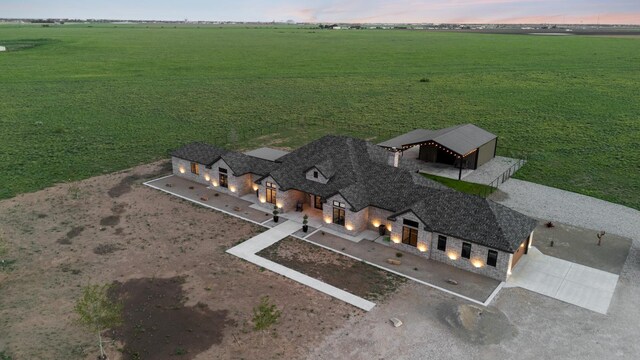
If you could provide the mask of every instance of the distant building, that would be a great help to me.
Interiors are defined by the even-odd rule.
[[[0,46],[0,52],[6,51],[6,47],[2,46]]]

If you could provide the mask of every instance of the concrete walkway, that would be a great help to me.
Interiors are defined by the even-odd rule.
[[[612,298],[618,281],[618,275],[545,255],[532,246],[527,255],[522,257],[520,261],[514,269],[513,273],[506,283],[505,287],[519,287],[584,308],[603,314],[607,313]]]
[[[299,230],[301,225],[294,221],[286,221],[226,251],[226,252],[274,272],[329,295],[366,311],[370,311],[376,304],[340,289],[271,261],[254,254],[268,247]]]

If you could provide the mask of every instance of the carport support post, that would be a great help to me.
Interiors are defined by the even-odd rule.
[[[461,157],[459,157],[459,175],[458,180],[461,180],[462,166],[462,162],[463,158]]]

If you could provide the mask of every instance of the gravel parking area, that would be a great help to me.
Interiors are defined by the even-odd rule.
[[[468,303],[438,291],[416,284],[407,284],[388,303],[378,306],[363,317],[350,319],[348,324],[334,332],[307,357],[311,359],[332,359],[339,358],[362,359],[600,359],[635,359],[640,351],[637,335],[640,331],[640,311],[637,306],[637,301],[640,297],[640,247],[636,241],[632,248],[619,281],[607,315],[600,314],[519,288],[502,289],[487,312],[476,311],[477,318],[461,317],[467,323],[453,321],[456,314],[464,313],[459,307]],[[398,317],[405,325],[395,329],[388,320],[392,317]],[[466,311],[475,309],[467,307]]]
[[[544,219],[549,219],[571,225],[596,230],[604,230],[609,233],[627,237],[639,242],[640,238],[640,211],[620,205],[583,195],[550,187],[516,179],[510,179],[499,187],[499,191],[491,195],[491,199],[533,217]]]

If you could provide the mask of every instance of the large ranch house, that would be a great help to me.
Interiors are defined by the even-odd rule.
[[[390,239],[389,245],[399,250],[409,252],[499,280],[506,280],[511,270],[531,245],[535,220],[490,200],[458,192],[413,172],[393,166],[387,150],[363,140],[344,136],[325,136],[289,153],[265,148],[247,153],[236,152],[201,143],[191,143],[171,152],[174,173],[178,176],[206,185],[218,191],[253,201],[270,211],[276,206],[284,213],[302,211],[311,217],[321,219],[326,228],[351,236],[370,230],[389,233]]]

